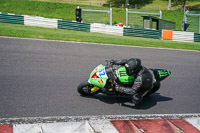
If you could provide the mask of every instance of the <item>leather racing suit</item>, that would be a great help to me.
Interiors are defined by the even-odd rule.
[[[141,102],[143,95],[144,94],[150,89],[153,87],[153,76],[151,72],[149,71],[152,71],[143,66],[142,65],[140,69],[136,74],[132,75],[136,78],[135,79],[134,83],[132,87],[127,87],[121,86],[117,84],[116,87],[116,91],[118,91],[122,93],[129,94],[133,95],[132,100],[133,103],[138,104],[140,102]],[[113,60],[111,64],[118,65],[124,66],[127,60],[125,59],[124,59],[120,61]]]

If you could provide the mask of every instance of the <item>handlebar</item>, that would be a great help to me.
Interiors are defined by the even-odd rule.
[[[116,65],[115,62],[117,61],[112,59],[110,60],[105,60],[105,61],[107,64]]]
[[[117,65],[125,65],[125,64],[127,61],[127,59],[120,60],[116,60],[110,59],[112,60],[106,60],[107,64],[110,63],[108,64]]]

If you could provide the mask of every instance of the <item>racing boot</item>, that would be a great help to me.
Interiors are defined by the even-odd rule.
[[[138,93],[134,93],[136,94],[133,94],[131,101],[133,104],[138,105],[142,100],[143,99],[142,94]]]

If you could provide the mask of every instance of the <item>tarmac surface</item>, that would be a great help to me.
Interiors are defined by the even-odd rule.
[[[40,117],[59,116],[79,116],[102,115],[117,115],[140,114],[176,114],[199,113],[200,109],[200,102],[199,98],[200,92],[200,85],[199,81],[200,77],[200,52],[196,51],[173,50],[165,49],[148,48],[105,45],[58,41],[54,41],[30,39],[24,39],[5,37],[0,37],[0,118]],[[77,91],[77,86],[82,82],[88,79],[90,73],[98,64],[106,64],[104,60],[113,59],[117,59],[130,58],[135,57],[142,59],[142,64],[148,68],[163,68],[171,71],[172,73],[167,79],[162,82],[160,90],[156,93],[144,99],[140,106],[136,108],[132,106],[128,103],[129,97],[112,97],[100,94],[88,98],[80,96]],[[119,106],[119,104],[124,102],[128,104],[124,106]]]

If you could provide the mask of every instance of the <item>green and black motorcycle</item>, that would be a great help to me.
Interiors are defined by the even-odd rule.
[[[134,76],[128,76],[126,73],[126,71],[125,66],[117,66],[112,64],[112,60],[106,60],[107,64],[105,66],[101,64],[96,67],[91,73],[88,80],[81,83],[77,88],[78,92],[83,96],[92,96],[99,93],[104,93],[104,94],[120,96],[125,94],[123,94],[121,93],[116,91],[115,86],[116,83],[120,85],[122,85],[126,87],[131,87],[134,83]],[[143,96],[149,95],[155,93],[160,87],[160,81],[164,80],[167,77],[171,74],[171,72],[167,70],[161,69],[150,69],[150,70],[154,76],[156,81],[156,83],[152,89],[151,89],[146,93]]]

